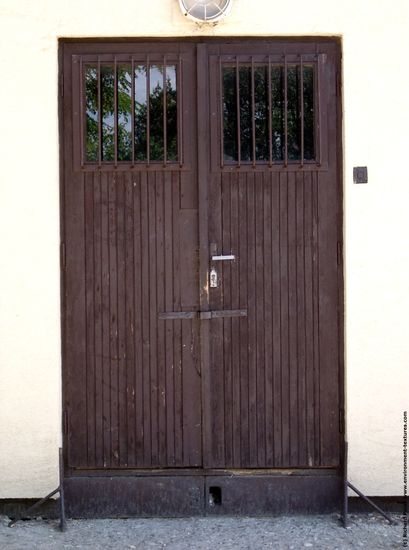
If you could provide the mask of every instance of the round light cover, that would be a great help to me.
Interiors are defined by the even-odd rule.
[[[213,22],[217,21],[223,17],[226,16],[231,6],[231,0],[179,0],[181,9],[184,15],[196,21],[203,22]]]

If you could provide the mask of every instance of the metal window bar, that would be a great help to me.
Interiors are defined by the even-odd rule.
[[[114,167],[117,168],[118,158],[118,77],[117,72],[118,74],[117,59],[114,55]]]
[[[132,137],[131,141],[132,145],[132,168],[136,167],[135,166],[135,64],[133,56],[131,62],[131,129]]]
[[[178,149],[177,154],[179,158],[179,166],[182,167],[183,163],[183,86],[183,80],[182,76],[183,72],[182,58],[179,54],[178,60],[179,70],[179,74],[176,79],[177,100],[178,118],[179,123],[178,134]]]
[[[220,105],[220,163],[222,169],[224,166],[224,106],[223,83],[223,76],[221,56],[219,56],[219,83]]]
[[[272,144],[273,140],[272,129],[272,95],[271,72],[271,58],[269,55],[268,60],[268,121],[269,143],[269,166],[271,167],[273,163],[272,152]]]
[[[163,165],[166,166],[167,162],[167,92],[166,88],[167,84],[166,77],[166,54],[163,57],[163,143],[164,153]]]
[[[287,56],[284,56],[284,138],[285,142],[284,151],[284,166],[287,167],[288,165],[288,83],[287,76],[288,78],[287,71],[288,73],[287,66]]]
[[[80,88],[80,161],[81,169],[84,165],[84,137],[85,133],[84,122],[85,113],[84,104],[86,103],[86,99],[84,96],[84,88],[85,72],[83,69],[83,60],[81,55],[79,64],[80,76],[79,80]]]
[[[146,160],[148,165],[150,165],[150,61],[149,54],[146,58],[146,72],[147,76],[146,81],[146,87],[147,109],[147,118],[146,123],[147,127],[146,134],[147,145],[146,146],[147,149],[146,154]]]
[[[237,123],[237,151],[238,167],[242,166],[241,165],[241,131],[240,110],[240,101],[239,78],[239,63],[237,55],[236,57],[236,101]]]
[[[252,55],[251,60],[251,106],[252,128],[252,165],[254,169],[256,165],[256,147],[255,124],[255,89],[254,66],[254,59]]]
[[[97,64],[97,76],[98,98],[98,167],[101,168],[102,162],[102,110],[101,87],[101,63],[100,58],[98,55]]]
[[[299,67],[300,73],[300,116],[301,122],[300,127],[301,137],[300,135],[301,151],[301,160],[300,164],[302,168],[304,165],[304,90],[303,67],[303,57],[301,54],[300,59],[300,69]]]

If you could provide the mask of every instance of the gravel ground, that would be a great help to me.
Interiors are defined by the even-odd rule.
[[[398,514],[393,517],[399,521],[398,525],[392,526],[380,516],[370,513],[350,515],[350,526],[346,529],[340,526],[337,515],[304,516],[302,515],[265,518],[246,518],[216,517],[173,519],[69,520],[67,532],[59,533],[57,520],[34,520],[18,522],[12,529],[7,526],[9,519],[5,516],[0,516],[0,548],[13,550],[40,549],[127,549],[148,550],[152,549],[183,550],[206,550],[224,549],[247,550],[275,549],[296,550],[305,548],[338,550],[362,548],[372,550],[391,548],[403,548],[403,529]]]

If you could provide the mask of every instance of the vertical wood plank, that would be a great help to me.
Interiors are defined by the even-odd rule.
[[[288,218],[288,173],[280,173],[279,179],[280,199],[280,304],[280,311],[281,315],[280,324],[281,328],[280,339],[281,361],[281,400],[282,410],[281,414],[282,422],[282,456],[283,464],[290,464],[290,379],[289,372],[290,368],[289,353],[289,318],[290,314],[289,307],[289,250],[288,227],[289,223]]]
[[[305,245],[305,275],[304,279],[305,307],[305,342],[306,368],[305,372],[306,384],[306,397],[307,403],[306,407],[307,429],[307,464],[311,467],[316,464],[315,449],[315,389],[314,366],[314,306],[313,263],[314,252],[313,231],[313,195],[312,178],[311,173],[304,174],[304,226],[303,226]]]
[[[173,323],[173,337],[174,341],[173,352],[174,393],[175,393],[174,403],[175,441],[175,466],[184,465],[183,444],[184,435],[183,430],[183,386],[182,363],[182,321],[176,320]],[[174,283],[173,294],[173,311],[181,311],[181,276],[180,247],[180,224],[179,220],[180,210],[180,182],[178,174],[172,174],[172,206],[173,262],[173,279]]]
[[[87,351],[84,330],[86,323],[85,245],[84,240],[85,229],[84,194],[85,177],[81,174],[77,176],[72,175],[72,185],[67,190],[65,198],[67,212],[75,212],[75,216],[67,217],[65,227],[67,243],[66,248],[66,277],[65,281],[67,301],[66,310],[66,332],[67,336],[65,345],[66,359],[70,367],[66,380],[67,388],[67,395],[64,403],[69,412],[68,425],[69,444],[68,451],[68,463],[73,466],[78,465],[85,467],[87,463],[87,424],[85,404],[86,404],[86,371],[85,367]]]
[[[244,468],[250,466],[250,415],[248,391],[249,385],[249,368],[248,353],[249,333],[248,329],[249,325],[249,317],[239,318],[240,334],[240,398],[241,420],[241,462]],[[240,281],[239,283],[240,299],[240,307],[247,309],[249,314],[248,294],[249,280],[249,272],[248,267],[249,263],[248,252],[248,237],[247,233],[248,217],[247,205],[248,201],[247,179],[246,174],[240,172],[239,177],[239,217],[240,221],[239,232]]]
[[[231,325],[232,367],[232,420],[233,452],[232,463],[233,467],[241,467],[241,390],[240,339],[240,318],[231,318]],[[245,275],[240,268],[242,260],[240,256],[240,249],[239,228],[240,224],[239,211],[239,179],[238,175],[232,175],[230,183],[231,187],[230,209],[231,221],[231,252],[236,255],[236,259],[231,266],[231,309],[241,309],[240,283],[241,277]]]
[[[317,465],[321,464],[321,455],[320,442],[321,438],[320,421],[320,358],[319,354],[320,344],[320,330],[319,307],[319,279],[318,275],[319,269],[318,242],[318,208],[317,187],[316,174],[312,174],[311,186],[312,204],[312,276],[313,302],[313,367],[314,389],[314,419],[315,433],[314,448],[315,454],[314,463]]]
[[[225,410],[224,406],[225,392],[223,333],[223,318],[210,320],[211,353],[208,377],[210,393],[209,397],[211,405],[209,409],[210,420],[209,422],[210,430],[209,434],[210,440],[208,444],[210,449],[211,463],[214,467],[223,467],[225,463]],[[218,254],[222,252],[223,239],[222,226],[222,175],[214,175],[210,178],[209,213],[209,241],[216,244]],[[218,262],[211,265],[216,269],[219,281],[217,288],[209,288],[210,304],[210,310],[221,310],[223,306],[223,293],[224,269],[223,262]]]
[[[149,242],[149,332],[150,335],[149,344],[150,400],[151,461],[153,466],[159,466],[159,444],[158,421],[158,406],[159,402],[158,379],[157,346],[157,316],[158,312],[157,305],[157,261],[156,216],[157,207],[156,194],[156,183],[157,173],[148,173],[147,183],[148,187],[147,191],[148,195],[148,231],[147,238]]]
[[[320,465],[336,466],[339,462],[340,448],[339,413],[340,390],[338,382],[339,376],[338,311],[338,280],[337,247],[338,229],[337,218],[338,212],[333,206],[336,202],[336,190],[329,174],[317,174],[315,178],[317,209],[317,237],[318,241],[317,262],[317,274],[319,293],[318,307],[319,329],[318,353],[319,357],[319,407],[318,411],[320,426]]]
[[[201,406],[200,379],[197,350],[198,326],[198,321],[193,319],[189,319],[181,322],[182,345],[181,348],[182,367],[183,431],[183,455],[185,465],[189,467],[196,467],[200,466],[202,461],[201,444]]]
[[[271,198],[272,202],[271,206],[272,214],[272,247],[271,251],[272,261],[272,295],[273,353],[273,403],[274,425],[274,466],[278,467],[283,465],[283,411],[282,403],[284,397],[282,393],[282,364],[281,341],[281,302],[282,298],[281,289],[281,258],[280,253],[281,231],[280,201],[281,191],[279,173],[273,173],[271,177],[272,193]]]
[[[264,364],[264,378],[265,408],[265,465],[271,467],[274,465],[274,425],[275,421],[273,407],[273,324],[272,320],[273,312],[272,279],[272,231],[273,225],[272,214],[272,182],[270,173],[263,173],[263,204],[262,208],[263,216],[263,275],[264,289],[263,312]]]
[[[149,396],[145,396],[146,358],[146,336],[145,329],[146,301],[146,293],[143,279],[146,269],[146,262],[143,258],[144,247],[143,242],[145,223],[142,212],[145,206],[146,192],[144,185],[145,181],[140,174],[134,174],[132,178],[133,194],[133,259],[134,310],[135,314],[134,337],[134,365],[135,371],[134,376],[135,392],[134,396],[135,418],[135,466],[145,465],[145,439],[148,435],[147,426],[149,419],[145,417],[146,407],[145,401]]]
[[[289,343],[288,354],[289,378],[289,408],[290,422],[289,426],[290,446],[290,463],[298,466],[298,448],[299,436],[298,417],[299,413],[298,392],[298,345],[297,322],[297,303],[298,299],[297,278],[297,244],[296,221],[296,199],[297,195],[296,180],[294,172],[288,174],[287,182],[288,192],[288,272],[288,339]]]
[[[108,175],[105,173],[101,175],[101,237],[102,235],[101,250],[102,280],[102,326],[103,348],[102,352],[103,362],[102,398],[103,402],[103,444],[104,448],[103,467],[111,467],[111,399],[110,390],[111,386],[110,357],[110,287],[109,224],[109,208]]]
[[[141,173],[141,180],[140,214],[141,218],[141,276],[142,286],[141,290],[142,300],[141,316],[142,334],[142,377],[143,413],[143,459],[142,464],[147,467],[152,465],[152,458],[151,435],[152,431],[151,420],[151,403],[152,399],[151,392],[152,383],[151,379],[150,362],[150,346],[151,342],[150,325],[150,303],[151,287],[153,282],[150,278],[150,264],[151,244],[149,236],[150,227],[149,218],[151,214],[149,208],[148,185],[148,178],[146,173]]]
[[[95,464],[95,444],[96,440],[95,423],[95,342],[94,324],[95,312],[94,287],[95,285],[94,276],[94,217],[93,174],[86,174],[84,180],[85,231],[85,269],[86,291],[86,326],[85,337],[87,350],[85,366],[86,370],[86,412],[87,438],[87,466]]]
[[[117,330],[118,370],[117,378],[118,382],[118,463],[119,467],[128,467],[128,448],[127,439],[128,427],[127,404],[128,395],[127,388],[128,382],[127,378],[126,359],[126,284],[125,217],[125,194],[124,173],[119,173],[116,180],[117,196],[117,240],[116,244],[117,252],[117,308],[118,313]]]
[[[127,466],[137,466],[136,443],[137,418],[136,411],[136,395],[137,391],[136,374],[137,369],[135,351],[135,341],[136,321],[135,300],[136,288],[134,274],[135,253],[134,246],[134,225],[135,221],[134,216],[138,218],[135,222],[139,223],[138,215],[138,211],[134,212],[134,180],[133,175],[129,173],[125,173],[124,178],[124,220],[125,225],[124,230],[125,234],[124,243],[125,281],[124,280],[125,338],[125,375],[126,379],[125,396],[126,435],[127,461]]]
[[[298,417],[299,428],[298,435],[298,446],[299,450],[298,465],[304,467],[308,467],[307,450],[307,423],[306,408],[307,404],[306,393],[306,383],[305,379],[306,369],[306,349],[305,326],[306,313],[305,310],[305,283],[306,279],[305,266],[304,200],[304,174],[296,174],[296,261],[297,269],[296,278],[297,300],[297,375],[298,385],[297,389]]]
[[[157,321],[157,360],[158,382],[158,464],[166,464],[166,402],[167,398],[166,389],[165,341],[165,327],[163,322]],[[164,311],[165,303],[165,267],[164,263],[165,259],[164,240],[164,180],[163,173],[158,173],[156,179],[156,231],[155,229],[157,243],[156,252],[157,274],[157,312]]]
[[[168,465],[175,466],[175,397],[174,374],[175,369],[174,358],[174,320],[164,321],[165,325],[165,363],[166,367],[165,378],[166,412],[166,439],[167,461]],[[174,311],[173,294],[174,277],[173,268],[173,237],[172,214],[172,181],[170,173],[165,173],[164,178],[164,255],[165,253],[164,264],[165,303],[164,304],[165,311]]]
[[[233,418],[232,414],[233,406],[232,354],[232,350],[231,346],[232,342],[231,319],[227,318],[221,321],[223,338],[222,343],[223,375],[224,393],[223,398],[224,410],[223,414],[224,420],[224,455],[225,465],[231,467],[233,463]],[[231,191],[232,177],[229,175],[222,178],[221,185],[221,254],[229,254],[232,252],[231,247]],[[227,262],[222,262],[223,278],[221,282],[222,288],[222,309],[232,309],[231,302],[231,261]]]
[[[110,371],[109,376],[110,402],[111,402],[110,413],[111,428],[110,435],[111,442],[110,463],[111,467],[119,467],[119,360],[118,337],[118,242],[117,177],[110,173],[108,176],[108,242],[109,284],[109,364]]]
[[[248,234],[247,249],[248,263],[247,267],[248,271],[248,286],[247,290],[248,294],[248,390],[249,412],[249,443],[250,467],[258,467],[258,449],[257,442],[258,428],[257,405],[257,309],[256,297],[257,295],[256,268],[256,219],[255,178],[254,173],[247,173],[247,228]]]
[[[254,260],[255,274],[254,281],[255,303],[256,310],[255,315],[255,333],[256,361],[255,365],[256,377],[256,405],[257,427],[257,465],[260,467],[265,467],[266,461],[266,388],[265,341],[264,335],[265,323],[265,317],[264,313],[265,303],[265,291],[264,268],[267,259],[264,255],[265,250],[264,245],[264,220],[263,220],[265,196],[264,195],[263,176],[262,172],[257,172],[255,176],[254,186],[255,224],[255,256]]]
[[[95,306],[94,313],[95,371],[95,466],[99,468],[103,467],[104,463],[104,403],[103,370],[104,366],[103,349],[103,277],[102,254],[102,218],[103,206],[102,201],[101,174],[95,174],[93,179],[94,193],[94,302]]]

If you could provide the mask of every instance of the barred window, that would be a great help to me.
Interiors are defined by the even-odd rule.
[[[159,162],[170,163],[178,161],[177,98],[177,64],[155,63],[150,64],[128,63],[88,63],[84,65],[85,101],[85,161],[89,163],[138,162]]]
[[[316,112],[315,103],[315,68],[313,64],[295,64],[249,63],[238,62],[222,65],[221,75],[222,83],[223,158],[225,163],[275,162],[279,163],[313,161],[316,155],[315,138],[316,140],[315,121]]]

